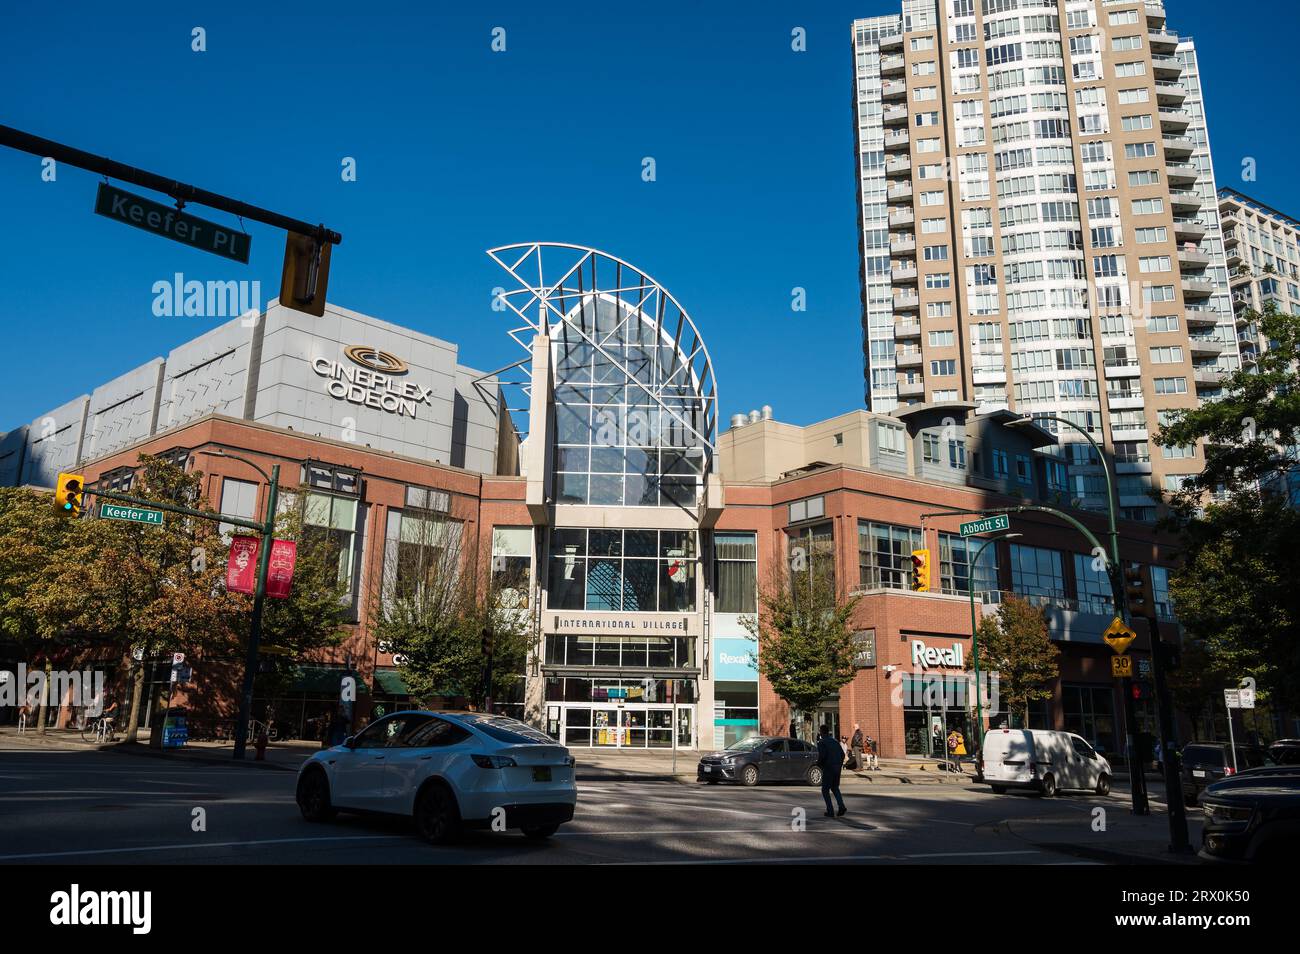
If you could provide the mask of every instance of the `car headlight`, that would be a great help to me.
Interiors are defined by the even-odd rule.
[[[1249,822],[1253,814],[1253,808],[1248,806],[1238,806],[1207,802],[1203,806],[1206,823],[1221,825],[1244,825]]]
[[[481,768],[488,769],[499,769],[507,767],[517,767],[516,761],[510,757],[491,755],[473,754],[471,757],[475,764]]]

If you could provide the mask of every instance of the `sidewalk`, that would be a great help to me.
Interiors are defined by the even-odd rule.
[[[1151,815],[1135,816],[1124,806],[1109,807],[1102,819],[1093,813],[1081,814],[1075,819],[1025,817],[995,822],[988,826],[994,833],[1007,836],[1041,849],[1070,855],[1079,859],[1114,864],[1146,865],[1161,864],[1204,864],[1195,853],[1201,842],[1201,821],[1198,813],[1189,813],[1188,822],[1189,841],[1194,851],[1186,854],[1174,854],[1169,851],[1169,821],[1164,808],[1153,805]],[[1096,828],[1104,820],[1104,831]]]
[[[182,748],[156,749],[148,745],[148,732],[142,732],[137,743],[118,742],[104,745],[89,744],[81,741],[79,732],[69,732],[62,730],[49,730],[43,735],[32,729],[20,734],[12,727],[0,728],[0,742],[77,751],[109,751],[123,754],[158,758],[204,764],[242,764],[254,767],[296,772],[303,761],[320,748],[318,742],[287,741],[268,744],[265,761],[256,761],[254,747],[249,744],[244,763],[234,763],[232,742],[191,742]]]
[[[672,750],[594,749],[571,749],[577,762],[576,775],[577,780],[658,780],[695,781],[701,750],[681,750],[677,751],[675,771]],[[931,784],[970,785],[973,777],[969,765],[965,774],[940,771],[937,762],[882,758],[879,770],[857,772],[844,769],[841,779],[842,786],[853,787],[880,784]]]

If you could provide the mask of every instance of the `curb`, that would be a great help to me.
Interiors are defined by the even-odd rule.
[[[232,757],[221,757],[193,754],[180,754],[167,752],[138,744],[120,743],[112,746],[102,747],[99,751],[113,751],[121,754],[169,759],[173,761],[180,761],[203,764],[237,766],[297,773],[299,765],[289,766],[268,760],[258,761],[252,759],[236,760]]]

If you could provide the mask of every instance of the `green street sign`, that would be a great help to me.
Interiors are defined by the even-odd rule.
[[[252,237],[246,234],[179,211],[173,208],[101,183],[98,188],[94,211],[98,214],[213,254],[248,264]]]
[[[1001,531],[1009,529],[1010,525],[1009,515],[1003,514],[988,517],[973,521],[960,524],[959,529],[961,537],[968,537],[980,534]]]
[[[101,503],[99,513],[100,517],[108,519],[139,523],[156,526],[162,526],[164,522],[164,511],[145,509],[108,503]]]

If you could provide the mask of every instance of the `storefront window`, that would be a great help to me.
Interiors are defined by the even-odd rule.
[[[979,560],[974,579],[974,591],[978,599],[983,594],[993,593],[1000,589],[997,544],[985,546],[987,539],[975,538],[965,538],[952,534],[940,533],[940,580],[942,593],[965,595],[969,592],[970,574],[970,561],[973,553],[979,553]]]
[[[1063,687],[1064,730],[1079,735],[1105,754],[1114,754],[1119,752],[1115,717],[1114,694],[1110,686],[1068,686]]]
[[[732,743],[758,733],[758,682],[741,682],[719,681],[715,683],[714,724],[715,728],[713,743],[715,747],[724,748]]]
[[[911,551],[920,548],[922,538],[919,530],[885,524],[859,522],[858,529],[860,585],[867,588],[891,588],[906,589],[910,587]]]
[[[662,637],[570,634],[562,635],[553,634],[545,636],[545,661],[548,666],[603,666],[628,669],[693,667],[695,640],[685,637]]]
[[[757,606],[757,568],[756,537],[754,533],[720,533],[714,534],[715,573],[717,592],[716,611],[720,613],[755,613]]]
[[[549,566],[548,607],[554,609],[639,612],[693,612],[696,605],[696,537],[693,531],[555,529],[552,533]]]
[[[966,741],[967,752],[972,751],[972,720],[968,711],[968,678],[964,675],[926,675],[903,675],[903,696],[905,748],[906,755],[942,758],[947,756],[947,735],[955,729],[962,733]]]

